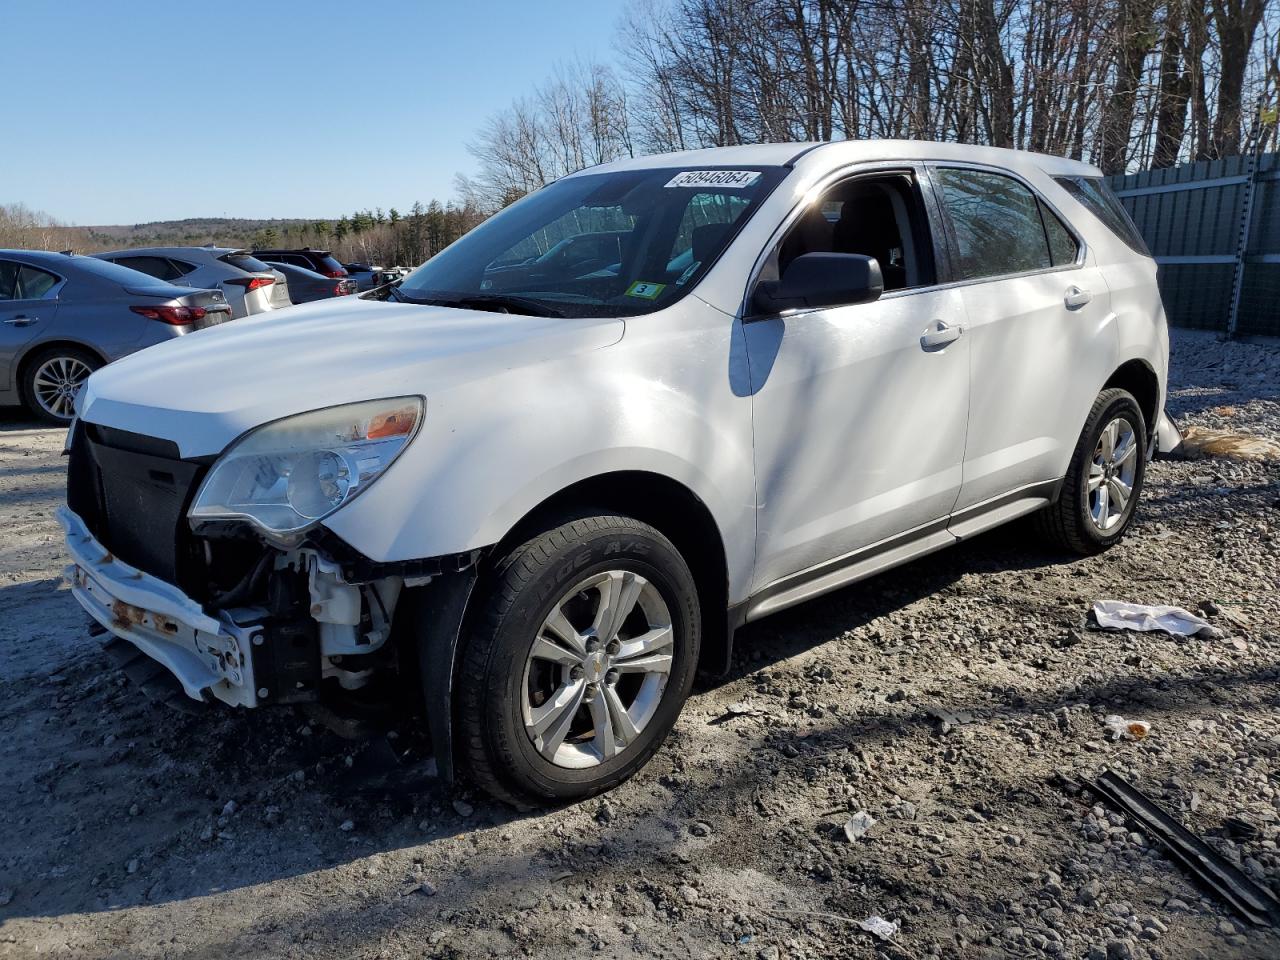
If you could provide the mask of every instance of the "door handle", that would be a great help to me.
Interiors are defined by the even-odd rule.
[[[36,322],[36,318],[29,317],[25,315],[20,315],[15,317],[6,319],[2,322],[17,327],[24,327],[32,324]]]
[[[1088,304],[1092,300],[1092,296],[1091,292],[1078,286],[1072,285],[1065,290],[1064,298],[1064,302],[1067,309],[1078,309]]]
[[[959,325],[951,326],[943,321],[939,320],[930,325],[920,339],[921,348],[927,351],[937,350],[942,348],[958,339],[963,334],[963,328]]]

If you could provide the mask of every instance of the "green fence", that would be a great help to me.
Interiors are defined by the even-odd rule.
[[[1280,154],[1234,157],[1109,178],[1109,182],[1133,218],[1160,267],[1159,283],[1169,321],[1172,325],[1215,330],[1234,336],[1280,336]]]

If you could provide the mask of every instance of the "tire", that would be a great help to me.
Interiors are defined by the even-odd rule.
[[[25,362],[21,384],[21,394],[24,405],[38,419],[47,423],[65,426],[72,420],[74,393],[89,375],[103,365],[101,359],[85,349],[69,346],[57,346],[39,350]]]
[[[1139,501],[1145,476],[1147,440],[1147,425],[1135,398],[1125,390],[1113,388],[1102,391],[1093,404],[1075,449],[1057,501],[1036,515],[1040,532],[1053,544],[1080,555],[1093,555],[1108,549],[1123,537],[1130,524]],[[1109,469],[1099,466],[1099,456],[1103,451],[1103,432],[1117,422],[1131,427],[1133,448],[1120,468],[1113,463]],[[1115,480],[1123,487],[1126,476],[1130,479],[1129,494],[1121,509],[1116,510]],[[1091,487],[1108,490],[1100,512],[1100,496]],[[1132,458],[1132,473],[1126,473],[1128,458]],[[1115,445],[1122,450],[1128,447],[1122,440]],[[1099,513],[1106,511],[1106,517],[1100,522]],[[1123,426],[1118,435],[1124,437]]]
[[[691,689],[698,659],[701,618],[695,584],[689,568],[672,543],[655,528],[621,515],[576,516],[531,538],[496,561],[484,577],[456,669],[455,741],[461,767],[474,783],[500,799],[521,807],[558,804],[594,796],[625,781],[649,760],[668,735]],[[609,634],[606,593],[634,600],[620,628]],[[557,612],[564,616],[553,630],[547,622]],[[568,634],[577,633],[585,658]],[[593,632],[591,621],[602,623],[600,637]],[[663,620],[669,620],[669,640],[663,636]]]

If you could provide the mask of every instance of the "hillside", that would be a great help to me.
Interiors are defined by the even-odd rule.
[[[159,221],[129,225],[98,225],[81,227],[95,247],[129,247],[159,245],[173,245],[194,246],[211,243],[232,246],[250,246],[255,238],[261,239],[273,232],[278,237],[288,234],[296,235],[310,229],[317,221],[296,219],[196,218]]]

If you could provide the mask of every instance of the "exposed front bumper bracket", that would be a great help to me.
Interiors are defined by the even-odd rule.
[[[255,622],[233,622],[229,617],[215,618],[205,613],[199,604],[174,586],[123,563],[94,538],[78,515],[63,505],[55,515],[66,531],[66,542],[73,561],[63,573],[77,600],[97,622],[167,668],[178,679],[189,698],[204,700],[210,695],[229,704],[250,707],[258,705],[251,651],[254,642],[262,643],[262,624]]]

